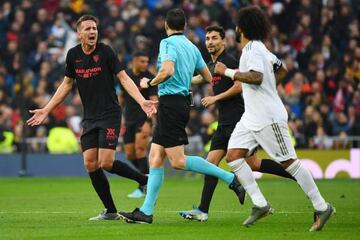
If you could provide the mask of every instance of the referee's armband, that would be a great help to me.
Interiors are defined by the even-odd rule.
[[[282,66],[283,64],[281,60],[277,59],[276,60],[274,64],[273,62],[273,69],[274,73],[278,71]]]

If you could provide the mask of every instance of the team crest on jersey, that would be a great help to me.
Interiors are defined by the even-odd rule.
[[[97,63],[99,60],[99,55],[93,55],[92,57],[95,62]]]

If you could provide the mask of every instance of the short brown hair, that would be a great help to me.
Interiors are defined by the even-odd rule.
[[[211,25],[213,26],[209,26],[205,29],[206,33],[214,31],[219,33],[221,38],[224,39],[225,37],[225,32],[223,27],[216,25]]]
[[[91,20],[95,22],[97,26],[98,24],[98,20],[95,16],[91,15],[85,15],[81,16],[77,21],[76,24],[76,30],[78,31],[80,26],[82,22],[89,20]]]

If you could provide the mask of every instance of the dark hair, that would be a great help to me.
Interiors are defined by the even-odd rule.
[[[240,9],[238,18],[237,25],[239,29],[244,35],[247,39],[252,40],[259,40],[264,41],[268,36],[270,32],[271,27],[270,22],[268,18],[265,14],[259,7],[254,6],[251,6]]]
[[[149,54],[145,53],[147,52],[141,51],[137,51],[133,54],[133,58],[138,57],[149,57]]]
[[[222,39],[226,38],[225,37],[225,31],[223,27],[217,25],[214,25],[206,27],[206,33],[214,31],[219,33]]]
[[[186,19],[185,14],[183,10],[179,8],[175,8],[168,11],[166,15],[166,22],[169,28],[173,30],[179,31],[183,31],[185,27],[186,21]]]
[[[95,16],[91,15],[84,15],[82,16],[77,20],[76,25],[76,30],[78,30],[82,22],[89,20],[91,20],[95,22],[97,26],[98,24],[98,20]]]

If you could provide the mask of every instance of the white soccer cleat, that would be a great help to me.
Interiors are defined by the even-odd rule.
[[[181,216],[186,219],[191,220],[196,220],[202,222],[204,222],[208,220],[208,214],[201,211],[200,209],[193,207],[193,209],[188,211],[181,211],[179,212],[180,216]]]

